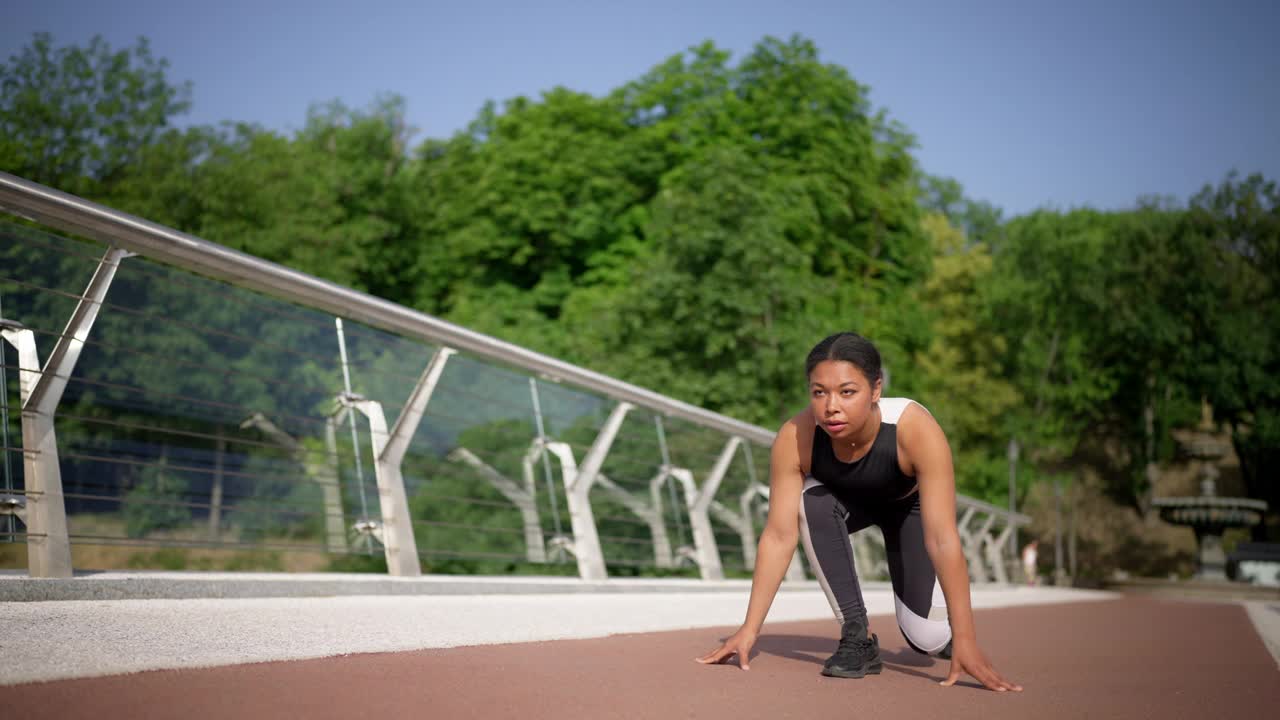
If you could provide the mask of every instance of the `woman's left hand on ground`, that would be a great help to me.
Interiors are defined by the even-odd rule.
[[[939,684],[952,687],[960,678],[962,673],[968,673],[990,690],[1001,692],[1012,691],[1021,692],[1023,688],[1019,685],[1004,679],[992,666],[990,662],[976,645],[967,643],[960,646],[953,646],[953,653],[950,671],[947,678]]]

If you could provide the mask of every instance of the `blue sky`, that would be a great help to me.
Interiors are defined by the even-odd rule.
[[[0,30],[0,58],[8,59],[38,31],[51,31],[57,44],[83,43],[97,33],[119,48],[147,35],[157,56],[169,59],[171,80],[193,82],[193,110],[182,122],[252,121],[284,132],[301,126],[309,104],[335,99],[362,108],[384,91],[405,95],[416,140],[447,136],[467,124],[485,100],[532,96],[557,85],[600,95],[638,76],[670,55],[708,39],[739,57],[764,36],[801,34],[815,41],[825,61],[843,66],[871,91],[871,100],[917,135],[920,164],[929,172],[958,178],[970,194],[1017,214],[1043,206],[1125,208],[1142,195],[1161,194],[1183,199],[1234,169],[1280,179],[1280,55],[1274,35],[1280,26],[1280,3],[1265,0],[1155,1],[819,2],[671,2],[555,1],[547,2],[248,2],[8,0]]]

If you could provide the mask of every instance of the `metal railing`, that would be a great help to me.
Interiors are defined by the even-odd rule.
[[[0,210],[107,244],[105,249],[15,227],[4,231],[10,270],[0,270],[0,333],[18,354],[2,354],[4,370],[19,381],[22,443],[12,436],[1,453],[22,457],[22,489],[9,480],[0,494],[0,538],[26,541],[31,576],[70,577],[70,542],[148,544],[158,547],[309,548],[333,556],[380,550],[392,575],[416,575],[423,560],[507,560],[547,567],[570,561],[583,578],[603,578],[611,567],[695,568],[704,579],[750,570],[768,493],[754,468],[765,467],[773,432],[460,327],[427,315],[1,172]],[[975,580],[1006,580],[1002,557],[1013,528],[1028,518],[961,496],[958,523]],[[854,542],[863,568],[883,570],[883,550],[873,534],[859,533]],[[789,576],[802,576],[798,558]]]

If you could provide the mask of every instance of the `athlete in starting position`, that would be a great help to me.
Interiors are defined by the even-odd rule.
[[[881,356],[870,341],[854,333],[840,333],[824,339],[810,353],[806,363],[811,405],[785,423],[776,436],[771,450],[770,510],[759,544],[746,618],[741,628],[716,649],[697,659],[702,663],[721,663],[736,654],[741,669],[748,669],[750,653],[799,540],[843,630],[837,650],[824,664],[823,675],[858,678],[882,671],[877,636],[868,636],[867,614],[854,567],[850,534],[874,524],[883,532],[899,627],[909,645],[919,652],[952,660],[944,685],[953,685],[964,671],[994,691],[1021,691],[1022,687],[1000,677],[978,646],[970,604],[968,575],[956,523],[955,485],[950,449],[941,427],[921,405],[905,398],[882,398]]]

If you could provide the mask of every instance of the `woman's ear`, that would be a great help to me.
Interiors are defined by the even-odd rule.
[[[878,378],[873,387],[872,403],[877,403],[881,398],[883,387],[883,378]]]

